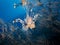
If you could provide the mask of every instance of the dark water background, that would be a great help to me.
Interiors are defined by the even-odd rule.
[[[13,7],[14,2],[15,3],[19,3],[19,0],[0,0],[0,19],[1,17],[0,22],[0,45],[60,45],[60,0],[38,0],[43,4],[40,6],[35,7],[33,11],[34,11],[36,15],[38,13],[42,15],[42,17],[39,16],[36,22],[35,21],[36,28],[31,30],[30,28],[28,31],[26,31],[22,30],[20,26],[22,26],[18,23],[14,24],[12,24],[12,20],[17,19],[15,18],[19,18],[24,19],[26,16],[26,10],[23,10],[25,9],[21,6],[20,6],[15,9]]]

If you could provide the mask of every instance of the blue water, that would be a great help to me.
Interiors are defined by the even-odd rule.
[[[60,42],[59,38],[60,40],[60,23],[56,20],[59,20],[60,22],[60,4],[57,4],[57,6],[58,8],[54,8],[56,7],[56,5],[54,5],[52,4],[53,7],[51,8],[52,12],[52,16],[54,16],[54,18],[50,20],[43,20],[48,16],[49,16],[51,12],[49,7],[46,5],[52,6],[50,5],[49,5],[49,1],[52,2],[57,1],[55,2],[59,2],[59,0],[40,0],[43,5],[41,6],[39,6],[35,8],[34,9],[33,11],[37,14],[38,11],[41,11],[39,13],[43,16],[41,18],[39,17],[35,24],[36,24],[36,28],[34,29],[30,29],[25,32],[20,28],[22,28],[19,22],[18,23],[10,24],[11,23],[6,24],[6,26],[6,27],[3,26],[5,26],[3,23],[0,23],[0,41],[0,45],[12,45],[13,44],[16,45],[15,41],[19,43],[19,45],[23,45],[24,40],[25,41],[25,45],[29,45],[32,41],[32,45],[41,45],[39,44],[43,45],[46,45],[46,42],[47,44],[48,45],[53,45],[51,44],[56,45],[59,43],[60,43],[59,40]],[[14,3],[18,3],[22,1],[20,0],[0,0],[0,17],[3,21],[4,19],[4,22],[13,22],[11,21],[17,18],[19,18],[24,19],[26,16],[26,10],[21,6],[20,6],[15,9],[14,9],[13,5]],[[1,35],[3,31],[3,29],[6,30],[7,28],[7,32],[5,31],[4,30],[4,35],[6,35],[6,36],[3,40],[2,36]],[[13,26],[13,30],[16,30],[14,31],[15,32],[11,31],[10,27]],[[13,38],[11,41],[10,37],[7,35],[11,35],[11,38]],[[42,9],[47,9],[44,11],[42,11]],[[55,16],[56,13],[54,12],[57,12],[57,16]],[[55,20],[57,22],[55,25]],[[20,38],[18,37],[20,34]],[[1,28],[3,27],[4,27],[5,28]],[[13,43],[11,44],[12,41]],[[2,38],[2,41],[1,39]],[[47,39],[47,42],[46,41]]]
[[[13,4],[15,3],[19,3],[19,0],[0,0],[0,18],[4,20],[6,22],[10,21],[10,22],[14,19],[19,17],[19,18],[23,19],[24,18],[26,13],[25,12],[24,8],[21,6],[20,6],[15,9],[14,10]]]
[[[16,18],[19,18],[24,19],[24,18],[26,15],[26,10],[21,6],[20,6],[15,9],[14,9],[13,5],[14,3],[18,3],[22,1],[20,0],[0,0],[0,18],[6,22],[10,21],[8,22],[10,22]],[[48,9],[46,6],[49,0],[48,1],[46,0],[41,0],[42,3],[45,9],[46,7],[47,11]],[[54,2],[54,1],[58,2],[60,0],[56,1],[58,0],[53,0],[49,2]],[[59,7],[58,9],[55,9],[59,11],[59,15],[60,13]],[[60,14],[57,18],[59,20],[60,20],[59,16],[60,18]],[[60,5],[59,6],[60,8]],[[41,7],[40,6],[40,8],[41,8]]]

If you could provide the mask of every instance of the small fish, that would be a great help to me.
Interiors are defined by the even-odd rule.
[[[18,7],[17,6],[16,2],[15,4],[14,2],[14,8]]]
[[[24,6],[28,3],[27,2],[26,0],[22,0],[22,6]]]
[[[22,25],[22,29],[24,30],[28,30],[30,28],[31,29],[35,28],[35,22],[38,16],[38,15],[37,13],[34,17],[30,17],[28,14],[24,20],[22,20],[19,18],[12,22],[20,22]]]

